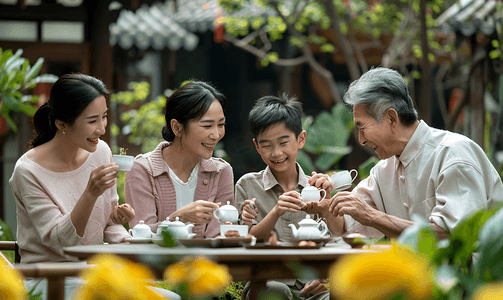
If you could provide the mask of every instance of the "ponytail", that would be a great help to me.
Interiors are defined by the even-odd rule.
[[[48,102],[46,102],[37,110],[35,114],[33,119],[34,131],[34,137],[29,143],[29,149],[33,148],[45,143],[53,139],[56,133],[55,119],[51,115],[51,109]]]

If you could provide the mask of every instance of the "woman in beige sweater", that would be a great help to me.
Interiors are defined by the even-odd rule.
[[[80,74],[63,75],[52,87],[49,101],[39,108],[34,117],[35,137],[30,143],[30,149],[17,161],[10,183],[17,204],[17,237],[22,263],[73,261],[78,259],[64,254],[62,247],[87,244],[118,243],[128,237],[128,233],[120,223],[126,223],[134,217],[134,212],[129,206],[117,207],[117,200],[116,182],[118,165],[111,161],[111,151],[107,144],[99,139],[104,134],[107,123],[107,110],[106,99],[108,92],[104,84],[96,78]]]

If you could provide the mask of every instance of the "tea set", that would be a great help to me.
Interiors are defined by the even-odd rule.
[[[150,227],[141,221],[133,228],[129,230],[131,237],[128,241],[133,242],[157,241],[162,240],[162,231],[169,232],[178,239],[192,239],[196,234],[191,232],[194,225],[190,223],[186,224],[181,222],[177,216],[174,221],[170,221],[169,217],[159,225],[155,234],[151,232]],[[234,230],[239,232],[240,237],[246,237],[249,229],[247,225],[238,225],[239,215],[238,210],[227,201],[227,204],[213,211],[213,214],[220,224],[221,237],[225,239],[225,233],[229,230]],[[328,237],[328,225],[323,221],[316,221],[311,219],[310,215],[306,215],[305,219],[300,220],[298,230],[294,224],[287,225],[292,229],[292,234],[295,239],[306,239],[310,240],[324,238]],[[329,179],[333,189],[341,191],[350,188],[358,173],[355,169],[349,171],[345,170],[334,173]],[[304,202],[317,202],[326,197],[326,191],[312,186],[307,186],[301,192],[301,197]],[[352,175],[353,171],[356,174]]]

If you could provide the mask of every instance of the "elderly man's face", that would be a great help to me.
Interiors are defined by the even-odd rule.
[[[362,104],[358,104],[353,107],[354,122],[359,130],[359,140],[360,144],[368,146],[373,149],[381,160],[383,160],[398,154],[393,152],[393,135],[392,135],[389,117],[385,114],[381,123],[377,123],[371,116],[367,114],[366,107]]]

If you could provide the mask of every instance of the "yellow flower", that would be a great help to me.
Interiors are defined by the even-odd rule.
[[[229,273],[227,267],[215,263],[202,257],[195,258],[187,258],[175,264],[169,266],[165,271],[164,276],[166,283],[173,285],[178,285],[182,283],[187,283],[187,289],[190,296],[201,297],[217,294],[221,292],[232,282],[232,278]]]
[[[76,295],[76,299],[163,299],[159,294],[148,288],[148,280],[153,278],[152,273],[145,267],[110,254],[100,254],[90,261],[89,263],[96,266],[82,272],[82,276],[85,282]]]
[[[337,298],[344,299],[358,299],[362,300],[373,299],[385,299],[398,293],[403,293],[409,299],[427,299],[432,296],[433,282],[433,276],[428,262],[429,261],[407,249],[394,244],[391,249],[378,253],[370,253],[355,255],[349,255],[345,257],[339,262],[332,266],[330,272],[330,290]]]
[[[173,286],[178,285],[185,281],[191,268],[192,261],[195,260],[192,258],[186,258],[186,259],[171,265],[164,271],[165,282],[169,285]]]
[[[502,281],[497,283],[490,283],[477,289],[472,299],[473,300],[488,300],[499,299],[503,299],[503,285]]]
[[[0,259],[0,299],[26,299],[27,295],[24,287],[23,278],[19,271],[10,267],[3,259]]]

